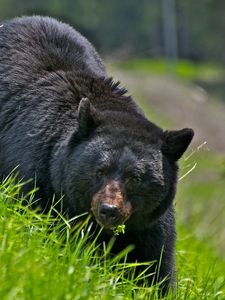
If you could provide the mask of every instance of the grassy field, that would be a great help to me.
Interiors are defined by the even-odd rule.
[[[126,254],[132,250],[128,247],[117,257],[112,258],[108,255],[111,245],[107,245],[104,251],[100,253],[98,245],[95,241],[90,242],[89,231],[91,225],[88,221],[88,216],[83,217],[87,221],[81,222],[80,216],[75,220],[67,221],[61,216],[54,218],[50,215],[42,215],[21,205],[22,200],[18,196],[22,183],[15,184],[13,178],[9,178],[0,185],[0,300],[45,299],[86,300],[96,299],[100,300],[117,299],[158,299],[157,286],[138,285],[139,278],[135,279],[133,275],[136,264],[126,264]],[[181,170],[178,191],[175,203],[177,215],[177,230],[178,234],[176,251],[177,269],[177,285],[175,294],[169,294],[165,299],[177,300],[188,299],[225,299],[225,262],[223,253],[225,248],[225,203],[224,198],[225,190],[224,186],[225,176],[225,157],[206,151],[203,147],[189,152],[181,162]],[[29,195],[32,202],[33,193]],[[183,176],[192,169],[190,174]]]
[[[157,299],[157,287],[138,286],[138,279],[134,279],[132,275],[136,265],[126,264],[125,258],[129,248],[118,256],[111,259],[107,255],[110,250],[110,245],[107,246],[104,252],[100,254],[96,241],[89,242],[89,226],[88,219],[81,224],[78,217],[75,227],[71,227],[70,223],[60,218],[54,218],[49,215],[40,215],[21,205],[21,200],[16,200],[21,185],[12,184],[14,180],[10,179],[2,184],[0,188],[0,213],[1,217],[0,228],[0,299],[16,300],[21,299]],[[225,263],[216,253],[210,244],[198,239],[192,232],[179,225],[178,230],[177,255],[177,291],[175,295],[168,295],[166,299],[225,299],[225,278],[224,273]]]

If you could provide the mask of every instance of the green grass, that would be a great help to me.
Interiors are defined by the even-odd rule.
[[[179,221],[191,231],[194,232],[199,239],[208,239],[221,254],[224,254],[225,242],[225,197],[224,199],[225,191],[225,184],[224,186],[225,178],[225,157],[220,155],[216,155],[209,152],[207,150],[201,149],[194,154],[192,158],[187,160],[188,161],[183,160],[181,174],[196,163],[196,167],[187,180],[182,180],[179,183],[178,191],[176,199],[176,203]]]
[[[178,299],[225,299],[225,277],[224,273],[225,261],[215,254],[215,250],[210,244],[197,239],[195,235],[189,231],[184,229],[184,227],[180,225],[178,228],[177,255],[178,275],[178,285],[179,295]]]
[[[76,221],[66,221],[61,215],[54,219],[50,213],[46,215],[39,214],[35,211],[21,205],[22,200],[17,197],[22,183],[14,184],[13,178],[8,178],[0,187],[0,274],[0,300],[37,299],[138,299],[157,299],[157,287],[138,286],[138,279],[134,278],[133,274],[136,264],[129,264],[125,262],[126,255],[131,249],[129,248],[114,258],[110,258],[108,254],[112,244],[107,245],[101,253],[95,240],[90,242],[89,232],[91,226],[86,217],[83,222],[79,216]],[[225,263],[216,253],[209,243],[199,240],[180,224],[178,230],[177,257],[177,291],[175,295],[168,295],[166,299],[225,299],[225,277],[224,273]],[[32,202],[33,193],[29,195]]]
[[[133,60],[130,60],[118,62],[115,65],[126,70],[138,72],[156,74],[160,75],[173,74],[183,79],[192,80],[216,80],[224,77],[225,73],[223,67],[214,64],[208,63],[200,63],[196,64],[186,60],[178,60],[175,62],[170,62],[165,59],[137,59]]]

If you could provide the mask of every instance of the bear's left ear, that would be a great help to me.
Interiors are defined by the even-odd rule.
[[[101,121],[101,115],[93,106],[90,102],[88,98],[82,98],[79,104],[78,111],[78,120],[79,132],[80,136],[84,137],[88,135],[91,131],[99,125]]]
[[[68,144],[69,149],[73,149],[75,145],[81,141],[83,139],[87,138],[90,134],[102,121],[102,114],[97,110],[94,107],[90,102],[88,98],[82,98],[80,101],[78,108],[78,114],[77,118],[78,124],[78,128],[68,136],[67,141],[68,141],[67,146]]]
[[[194,135],[194,131],[192,129],[187,128],[177,131],[165,131],[164,134],[164,138],[162,148],[162,152],[169,158],[175,161],[176,161],[181,158],[181,157],[188,147],[191,142]]]

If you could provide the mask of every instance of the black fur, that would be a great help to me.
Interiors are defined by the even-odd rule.
[[[136,247],[130,254],[129,259],[134,261],[159,260],[163,248],[163,257],[158,279],[169,277],[164,286],[164,292],[174,277],[174,259],[175,225],[173,206],[177,177],[177,161],[189,145],[193,136],[192,129],[185,129],[181,131],[165,132],[147,119],[131,97],[125,95],[126,89],[119,87],[119,83],[108,78],[101,60],[92,45],[76,31],[69,26],[47,17],[22,17],[5,23],[0,28],[0,175],[4,176],[17,166],[21,177],[25,179],[35,178],[36,184],[39,188],[37,195],[43,208],[47,207],[54,193],[58,199],[63,194],[63,208],[70,217],[90,210],[92,198],[112,179],[123,186],[123,197],[132,205],[132,213],[126,224],[126,233],[118,237],[113,251],[118,252],[131,243]],[[105,240],[109,239],[110,235],[105,231],[101,237]],[[26,185],[27,190],[33,186]],[[101,178],[95,174],[102,174]]]

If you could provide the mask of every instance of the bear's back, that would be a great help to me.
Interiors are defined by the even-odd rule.
[[[4,23],[0,28],[0,78],[1,82],[9,85],[13,88],[13,82],[17,82],[17,86],[20,85],[20,89],[24,85],[45,76],[46,73],[58,71],[81,71],[93,76],[101,77],[105,77],[105,70],[100,58],[92,45],[80,34],[70,26],[49,17],[31,16],[33,17],[27,17],[17,18],[11,21]]]

